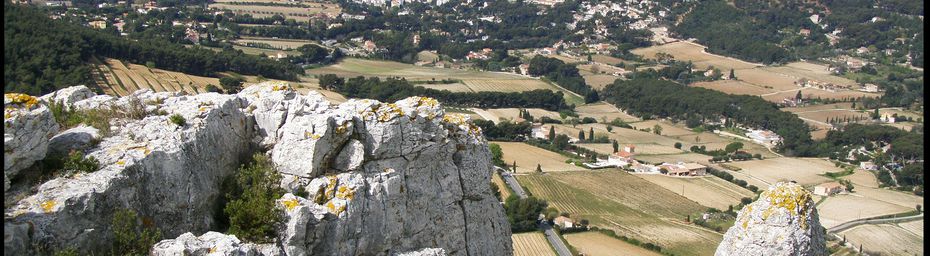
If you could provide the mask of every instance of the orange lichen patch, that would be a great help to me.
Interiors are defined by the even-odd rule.
[[[347,132],[348,130],[348,122],[346,122],[336,127],[335,132],[338,134],[343,134]]]
[[[428,97],[413,96],[416,98],[417,106],[424,106],[435,107],[439,105],[439,103],[436,99]]]
[[[331,212],[335,212],[336,209],[334,204],[331,200],[330,202],[328,202],[326,206],[329,210]]]
[[[208,252],[209,253],[215,253],[216,251],[216,247],[214,246],[215,247],[211,247]]]
[[[203,112],[207,110],[207,108],[205,107],[200,107],[199,110],[199,112]]]
[[[54,208],[56,206],[56,202],[54,200],[51,200],[44,202],[40,205],[44,212],[47,213],[51,212]]]
[[[116,162],[118,165],[125,165],[125,161],[121,160],[120,160]]]
[[[289,90],[290,88],[288,84],[286,83],[280,82],[274,85],[273,84],[272,91],[274,91]]]
[[[27,108],[31,108],[38,103],[38,98],[25,94],[19,93],[5,93],[5,102],[9,102],[11,104],[22,104]]]
[[[354,189],[347,188],[346,186],[339,186],[338,190],[335,195],[337,198],[351,200],[354,195]]]
[[[295,198],[294,199],[286,200],[285,199],[282,203],[285,207],[287,210],[291,210],[297,206],[299,205],[299,201]]]

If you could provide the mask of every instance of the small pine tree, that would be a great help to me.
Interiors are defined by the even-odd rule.
[[[554,128],[554,126],[550,126],[549,134],[549,138],[550,142],[553,142],[555,140],[556,134]]]

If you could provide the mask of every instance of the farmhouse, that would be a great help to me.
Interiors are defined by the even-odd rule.
[[[771,131],[765,130],[752,130],[745,134],[754,141],[754,142],[768,146],[774,146],[778,143],[783,139],[778,135]]]
[[[99,29],[105,29],[107,26],[107,22],[103,20],[97,20],[95,21],[91,21],[87,24],[92,28]]]
[[[364,43],[364,49],[367,51],[372,52],[377,48],[376,44],[372,41],[370,40],[366,40]]]
[[[701,176],[705,175],[706,171],[706,167],[702,165],[695,163],[684,163],[680,162],[675,164],[664,163],[658,167],[665,173],[670,176]]]
[[[878,166],[872,162],[870,161],[866,161],[864,162],[860,162],[860,168],[864,169],[865,170],[877,170],[878,168]]]
[[[647,164],[642,164],[639,162],[635,160],[633,160],[631,164],[631,168],[637,173],[660,173],[660,169],[658,166]]]
[[[834,194],[839,193],[844,191],[844,186],[836,182],[828,182],[815,186],[814,189],[813,193],[816,195],[825,196],[829,196]]]
[[[547,47],[545,48],[537,49],[536,52],[538,54],[549,55],[557,53],[555,48]]]
[[[871,93],[879,92],[879,89],[877,85],[869,83],[868,83],[866,84],[865,84],[861,90],[861,91],[868,92],[873,92]]]
[[[532,129],[532,135],[534,138],[543,139],[549,139],[548,136],[548,130],[544,129],[544,127],[540,124],[533,124]]]
[[[471,60],[476,59],[485,60],[490,59],[488,58],[490,57],[483,53],[471,51],[469,51],[469,52],[466,56],[466,60]]]
[[[567,217],[563,216],[558,216],[553,220],[554,224],[558,226],[563,229],[566,228],[571,228],[575,226],[573,220]]]
[[[882,122],[891,123],[895,123],[896,119],[893,115],[886,113],[884,114],[882,114],[881,119]]]
[[[528,70],[529,66],[528,64],[522,64],[520,65],[519,66],[520,74],[526,75],[530,75],[529,74]]]

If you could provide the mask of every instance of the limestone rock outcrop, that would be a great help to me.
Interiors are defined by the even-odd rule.
[[[96,96],[96,93],[95,93],[87,87],[82,85],[64,88],[38,98],[44,103],[48,103],[53,102],[57,103],[62,104],[65,109],[70,109],[72,104],[79,101],[92,97]]]
[[[820,223],[816,208],[809,192],[799,185],[792,183],[778,183],[771,186],[760,195],[759,199],[743,208],[738,214],[734,225],[726,233],[715,254],[719,256],[742,255],[826,255],[824,230]]]
[[[106,247],[112,232],[108,229],[115,209],[132,208],[148,224],[160,229],[165,239],[152,248],[153,255],[201,255],[216,251],[226,255],[408,255],[511,255],[510,225],[490,188],[491,157],[479,128],[469,123],[465,115],[446,114],[436,100],[414,96],[391,104],[370,100],[353,100],[334,106],[317,93],[302,95],[282,83],[266,83],[251,86],[235,95],[208,93],[193,95],[139,91],[127,97],[92,96],[69,103],[74,109],[112,108],[141,109],[145,116],[114,118],[109,134],[85,152],[100,161],[100,170],[52,179],[38,186],[37,192],[19,201],[5,212],[5,226],[27,225],[31,228],[5,230],[5,236],[17,238],[5,243],[7,251],[27,253],[29,244],[39,244],[54,248],[69,246],[84,252]],[[214,232],[222,181],[230,177],[249,155],[264,148],[283,178],[280,185],[289,192],[275,202],[283,211],[283,221],[274,244],[255,244],[239,241],[235,236]],[[182,126],[168,120],[174,113],[186,119]],[[307,197],[295,196],[303,189]]]
[[[91,126],[83,125],[79,125],[79,126],[66,130],[56,135],[49,140],[48,150],[48,154],[53,155],[65,155],[74,150],[82,150],[89,149],[91,147],[95,140],[99,140],[101,137],[99,130]]]
[[[22,170],[29,167],[36,161],[41,160],[46,156],[49,139],[58,132],[59,126],[48,107],[40,103],[38,98],[23,94],[10,93],[5,95],[4,105],[4,191],[8,190],[10,180]]]

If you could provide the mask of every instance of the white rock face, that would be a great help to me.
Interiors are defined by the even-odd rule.
[[[22,170],[30,166],[36,161],[43,159],[47,152],[48,142],[58,131],[59,127],[48,107],[40,103],[38,98],[23,94],[10,93],[5,95],[4,104],[4,192],[9,188],[9,181]]]
[[[95,93],[87,87],[83,85],[78,85],[80,86],[75,86],[64,88],[46,95],[39,97],[42,102],[46,104],[50,102],[62,103],[65,109],[70,109],[72,104],[79,101],[92,97],[96,96],[96,93]]]
[[[6,212],[6,224],[32,223],[32,233],[17,228],[4,233],[7,237],[59,247],[66,245],[87,251],[105,247],[110,236],[109,225],[115,208],[131,208],[159,228],[167,239],[153,247],[154,255],[204,255],[211,252],[232,255],[409,255],[512,255],[509,225],[501,207],[490,190],[491,156],[479,129],[468,122],[466,116],[445,113],[434,99],[413,97],[393,103],[383,103],[371,100],[354,100],[334,106],[315,93],[301,96],[284,84],[266,83],[249,87],[234,96],[208,93],[193,96],[138,92],[131,97],[145,103],[145,109],[151,113],[167,112],[167,115],[150,114],[142,120],[113,120],[112,134],[87,154],[99,160],[102,168],[96,172],[54,179],[39,186],[37,193],[22,200]],[[231,176],[244,159],[261,147],[267,149],[272,161],[283,177],[282,187],[293,193],[302,187],[309,195],[305,198],[289,193],[275,202],[285,211],[275,244],[256,245],[240,241],[233,236],[210,232],[222,179]],[[81,108],[131,105],[130,96],[117,99],[95,96],[73,103]],[[4,242],[8,251],[28,254],[22,243]],[[187,122],[183,127],[167,121],[171,114],[180,114]]]
[[[189,232],[183,234],[176,239],[164,240],[154,245],[150,255],[157,256],[198,255],[219,255],[242,256],[271,255],[284,255],[278,248],[270,244],[263,244],[259,245],[247,243],[243,243],[233,235],[226,235],[221,233],[210,231],[198,237]]]
[[[820,224],[816,208],[809,192],[799,185],[792,183],[778,183],[771,186],[761,194],[758,200],[746,206],[739,212],[734,226],[729,229],[720,245],[717,249],[715,255],[719,256],[740,255],[826,255],[824,230]]]
[[[113,136],[104,138],[96,148],[90,150],[88,154],[100,162],[101,169],[95,172],[53,179],[39,186],[37,193],[26,198],[6,210],[7,221],[15,223],[31,223],[35,230],[30,234],[11,234],[30,237],[31,241],[50,245],[53,249],[71,245],[80,251],[106,247],[111,233],[109,229],[113,214],[117,209],[126,208],[132,209],[158,227],[165,236],[174,237],[185,232],[206,232],[214,225],[213,216],[222,180],[231,175],[243,159],[251,153],[250,142],[253,124],[241,111],[241,101],[233,95],[207,94],[166,98],[160,107],[167,115],[152,114],[141,120],[115,120]],[[187,124],[182,127],[168,121],[168,114],[179,114],[185,118]]]
[[[398,254],[398,256],[443,256],[447,255],[445,251],[441,248],[426,248],[421,250],[409,252]]]

